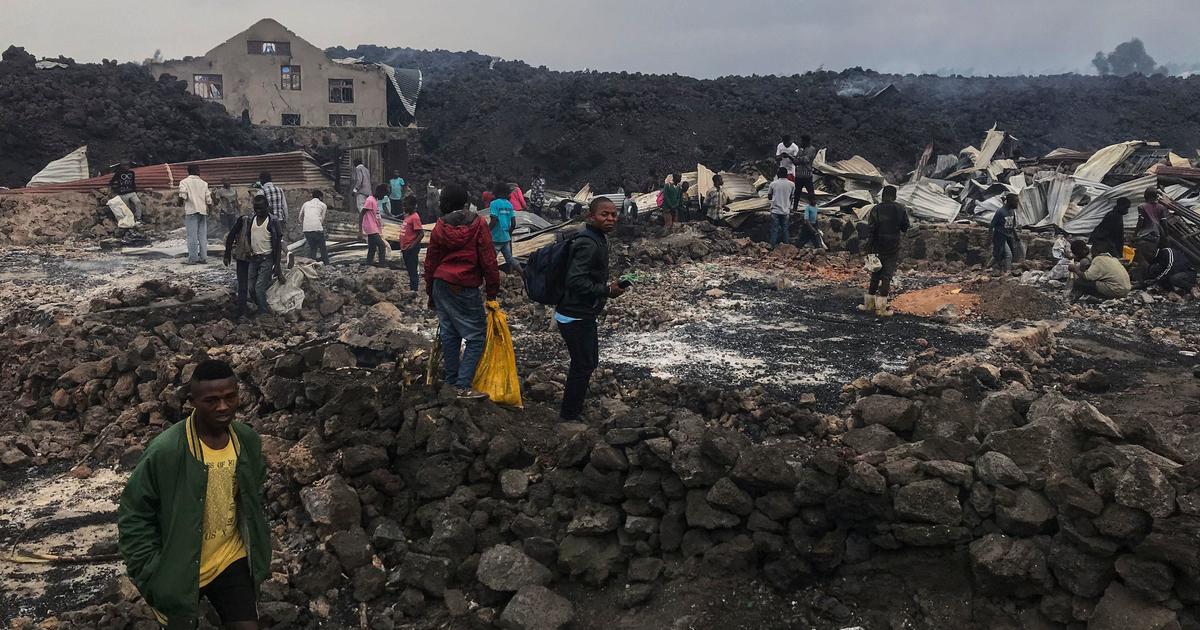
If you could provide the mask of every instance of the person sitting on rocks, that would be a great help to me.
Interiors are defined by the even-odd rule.
[[[472,383],[486,343],[486,316],[480,286],[489,300],[495,299],[499,292],[500,282],[497,259],[488,224],[480,215],[468,209],[469,197],[465,188],[454,185],[445,187],[440,198],[442,215],[432,230],[425,259],[425,279],[430,308],[436,310],[439,321],[439,332],[443,356],[444,382],[454,388],[460,398],[487,398],[486,394],[473,389]]]
[[[1182,293],[1189,293],[1196,284],[1197,278],[1196,273],[1187,255],[1175,248],[1167,247],[1162,247],[1150,264],[1148,276],[1145,281],[1139,284],[1139,288],[1144,288],[1156,286],[1165,291],[1173,290]]]
[[[123,490],[117,513],[119,548],[130,578],[163,625],[169,627],[195,627],[200,615],[199,598],[206,597],[215,609],[225,629],[254,630],[258,628],[256,597],[258,587],[270,574],[272,548],[262,500],[266,469],[259,435],[247,425],[235,420],[240,398],[238,380],[228,363],[207,359],[195,367],[189,385],[193,412],[185,421],[176,423],[150,442]]]
[[[1130,275],[1121,262],[1106,251],[1097,253],[1093,248],[1093,257],[1089,266],[1085,270],[1078,264],[1072,264],[1069,268],[1074,277],[1072,285],[1072,301],[1084,296],[1091,296],[1103,299],[1114,299],[1126,297],[1131,289]]]

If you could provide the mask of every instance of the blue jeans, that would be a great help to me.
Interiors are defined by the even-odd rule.
[[[205,262],[207,258],[207,241],[208,237],[207,224],[207,215],[198,213],[185,215],[186,240],[188,253],[187,263]]]
[[[270,254],[252,256],[247,260],[238,260],[236,267],[238,284],[235,304],[239,316],[245,313],[249,291],[253,290],[258,314],[264,314],[268,312],[266,297],[267,289],[271,286],[274,269],[274,264]]]
[[[995,236],[993,239],[993,261],[992,268],[1006,272],[1011,268],[1013,253],[1007,238],[1003,236]]]
[[[521,269],[519,264],[512,253],[512,244],[510,240],[505,242],[494,242],[493,244],[498,256],[502,254],[506,262],[509,266],[509,273],[520,273]]]
[[[791,215],[771,213],[771,223],[769,239],[769,245],[773,248],[780,242],[788,243],[790,236],[789,223]]]
[[[480,289],[454,286],[439,279],[434,279],[432,295],[439,321],[439,331],[443,356],[444,380],[446,384],[463,388],[470,388],[486,342],[486,315]]]

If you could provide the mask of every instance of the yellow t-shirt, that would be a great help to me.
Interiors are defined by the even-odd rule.
[[[236,472],[236,452],[232,436],[226,446],[219,450],[213,450],[199,440],[208,477],[203,518],[199,582],[200,587],[204,587],[234,562],[247,556],[247,552],[238,527],[236,503],[237,489]]]

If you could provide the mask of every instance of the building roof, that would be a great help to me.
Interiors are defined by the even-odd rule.
[[[139,190],[172,190],[187,174],[187,166],[194,164],[200,166],[200,177],[215,185],[227,177],[232,185],[246,185],[254,183],[262,171],[270,171],[274,183],[284,186],[317,187],[331,184],[333,179],[323,172],[304,150],[251,156],[239,156],[142,166],[133,169]],[[28,188],[0,190],[0,194],[42,193],[55,192],[88,192],[109,187],[110,174],[91,178]]]

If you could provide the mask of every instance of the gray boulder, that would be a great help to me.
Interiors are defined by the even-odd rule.
[[[969,549],[972,572],[978,584],[989,594],[1010,594],[1023,597],[1038,592],[1048,592],[1053,586],[1045,555],[1031,539],[1009,537],[1002,534],[989,534],[970,544]]]
[[[1145,601],[1117,582],[1112,582],[1107,588],[1088,621],[1087,630],[1176,630],[1180,628],[1176,612],[1164,607]]]
[[[1002,453],[993,451],[985,453],[978,458],[975,463],[975,472],[978,478],[985,483],[992,486],[1017,486],[1027,482],[1027,476],[1016,464],[1012,459]]]
[[[574,609],[572,603],[543,586],[531,585],[523,588],[511,599],[500,616],[497,624],[506,630],[561,630],[569,626],[574,618]]]
[[[1031,536],[1052,531],[1058,511],[1053,504],[1042,495],[1027,488],[1021,488],[1016,491],[998,492],[996,496],[995,514],[997,524],[1004,533],[1016,536]]]
[[[360,525],[362,510],[358,495],[345,481],[340,475],[334,474],[321,479],[309,486],[302,488],[300,492],[301,501],[310,519],[315,523],[342,530]]]
[[[897,515],[907,520],[936,524],[955,525],[959,523],[962,517],[962,507],[958,500],[958,487],[937,479],[932,479],[912,483],[902,487],[896,492],[893,505]]]
[[[706,495],[707,501],[714,506],[724,509],[741,516],[746,516],[750,514],[754,506],[752,497],[740,488],[726,476],[719,480],[709,491]]]
[[[903,441],[890,429],[880,424],[876,424],[850,430],[841,437],[842,443],[861,454],[880,451],[886,451],[899,445]]]
[[[1136,459],[1118,476],[1114,495],[1116,502],[1124,506],[1143,510],[1155,518],[1164,518],[1171,515],[1176,510],[1176,491],[1166,476],[1158,467],[1143,459]]]
[[[687,495],[685,516],[689,526],[707,529],[722,529],[736,526],[740,521],[739,517],[714,507],[706,500],[706,493],[702,490],[690,490]]]
[[[882,425],[894,431],[908,432],[913,430],[917,414],[917,408],[912,400],[883,394],[875,394],[860,399],[851,408],[853,415],[864,425]]]
[[[496,545],[484,551],[480,558],[475,577],[483,584],[492,590],[504,592],[516,592],[529,585],[543,586],[551,582],[551,571],[516,548],[505,545]]]

